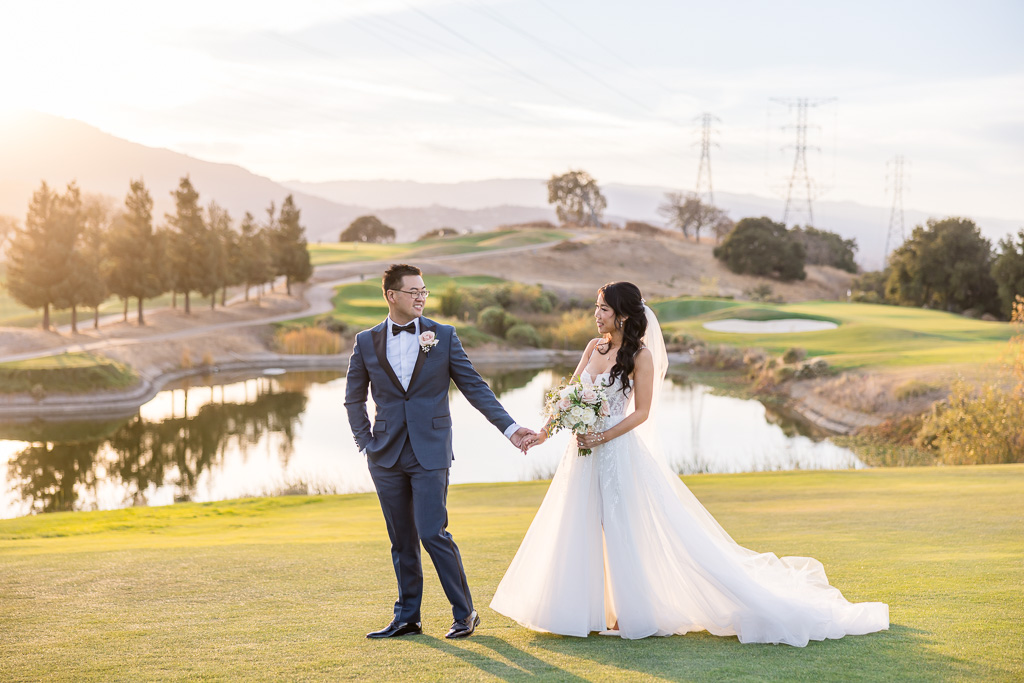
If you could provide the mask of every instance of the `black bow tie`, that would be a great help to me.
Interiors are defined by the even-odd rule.
[[[392,334],[396,336],[402,332],[406,332],[414,334],[416,333],[416,327],[414,322],[408,324],[404,326],[392,325]]]

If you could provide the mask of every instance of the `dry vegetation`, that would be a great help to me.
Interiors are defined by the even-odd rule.
[[[609,281],[628,280],[637,283],[648,297],[690,295],[745,297],[743,292],[764,284],[771,286],[774,295],[787,302],[821,299],[844,299],[854,277],[850,273],[826,266],[807,266],[808,280],[786,283],[734,274],[712,256],[713,245],[685,240],[680,236],[648,236],[622,231],[588,231],[583,239],[564,243],[553,248],[509,255],[481,255],[471,261],[452,263],[445,269],[451,274],[472,274],[483,273],[527,283],[539,283],[574,293],[579,296],[592,296],[597,287]]]

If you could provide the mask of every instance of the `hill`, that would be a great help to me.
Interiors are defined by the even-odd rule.
[[[382,211],[359,203],[358,198],[349,204],[291,188],[237,166],[206,161],[165,149],[154,148],[121,139],[81,122],[39,113],[25,113],[0,117],[0,212],[23,221],[32,193],[44,179],[50,186],[60,188],[75,179],[84,192],[111,196],[120,206],[132,178],[143,177],[155,201],[154,216],[159,223],[173,207],[170,193],[183,175],[189,174],[204,204],[212,199],[229,210],[237,221],[247,210],[261,219],[271,200],[279,205],[286,195],[295,194],[310,241],[336,242],[339,232],[357,216],[373,212],[398,230],[398,241],[410,241],[433,228],[448,226],[462,229],[487,230],[500,225],[555,218],[549,207],[503,206],[509,202],[467,210],[427,204],[424,208],[402,206]]]
[[[548,209],[546,179],[494,179],[453,183],[422,183],[410,181],[336,181],[317,183],[289,181],[282,184],[299,191],[344,203],[357,201],[373,208],[422,206],[437,204],[468,211],[478,210],[498,204],[511,204],[523,209],[543,210],[547,219],[552,220],[553,213]],[[816,227],[836,232],[846,238],[856,239],[859,247],[858,262],[866,269],[881,267],[890,211],[889,207],[865,205],[847,201],[816,201],[815,206]],[[666,193],[679,188],[608,183],[600,185],[608,201],[607,218],[612,221],[638,220],[663,225],[657,210]],[[767,215],[777,221],[782,219],[784,202],[777,198],[717,191],[714,199],[735,221],[743,217]],[[1013,220],[971,215],[989,239],[996,240],[1024,226],[1024,218]],[[924,223],[929,217],[945,217],[925,210],[907,209],[904,215],[908,235],[913,226]]]
[[[209,162],[166,149],[149,147],[115,137],[82,122],[39,113],[23,113],[0,118],[0,213],[22,220],[32,193],[43,179],[59,188],[74,178],[84,191],[110,196],[120,205],[131,178],[144,177],[154,198],[156,219],[173,208],[170,193],[183,175],[190,175],[204,202],[214,199],[238,219],[248,210],[259,218],[272,200],[279,204],[288,193],[294,193],[311,241],[335,242],[341,230],[357,216],[372,212],[397,230],[397,241],[411,241],[432,229],[445,226],[465,230],[489,230],[498,226],[555,218],[547,200],[545,179],[495,179],[454,183],[425,183],[406,181],[277,182],[234,165]],[[817,225],[858,241],[858,261],[868,270],[881,266],[890,209],[847,202],[819,201],[814,205]],[[607,220],[621,224],[630,219],[661,224],[657,209],[670,187],[606,183],[601,186],[608,199]],[[783,206],[781,199],[718,191],[715,200],[733,219],[764,215],[780,220]],[[1020,228],[1024,221],[972,216],[987,237],[994,240]],[[907,231],[934,214],[925,211],[906,210]]]

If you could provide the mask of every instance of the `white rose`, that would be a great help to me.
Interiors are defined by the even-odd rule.
[[[597,420],[597,416],[593,409],[586,409],[582,418],[583,423],[587,425],[588,427],[593,425]]]
[[[570,417],[575,421],[580,421],[583,416],[585,411],[582,407],[578,406],[573,406],[569,411]]]
[[[574,387],[570,385],[563,388],[559,393],[559,397],[564,399],[568,399],[573,393]]]

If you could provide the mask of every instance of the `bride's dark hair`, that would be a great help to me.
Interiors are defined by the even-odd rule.
[[[613,385],[617,377],[620,379],[623,392],[628,394],[628,379],[635,367],[635,358],[640,349],[647,327],[647,320],[644,308],[644,302],[640,289],[631,282],[611,282],[598,289],[598,294],[603,295],[604,301],[613,311],[617,322],[623,318],[622,327],[622,342],[618,350],[609,380]],[[610,344],[606,345],[602,352],[600,342],[597,348],[599,353],[606,354],[610,351]]]

